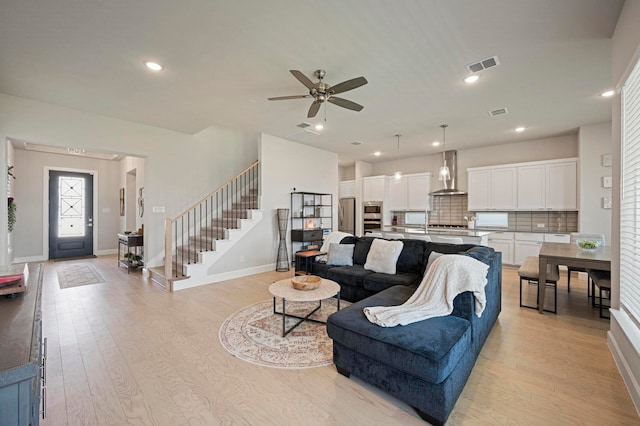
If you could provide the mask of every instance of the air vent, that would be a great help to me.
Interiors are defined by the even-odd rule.
[[[304,123],[301,123],[297,125],[296,126],[300,128],[304,129],[311,126],[311,124],[303,122]]]
[[[500,64],[499,60],[498,60],[497,56],[494,56],[466,65],[466,69],[471,73],[475,73],[486,69],[494,67]]]
[[[489,115],[492,117],[508,114],[508,110],[505,108],[498,108],[500,109],[496,109],[489,112]]]
[[[362,145],[362,142],[360,141],[355,141],[351,142],[351,144],[356,146],[361,145]]]

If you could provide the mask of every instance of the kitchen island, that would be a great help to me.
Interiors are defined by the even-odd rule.
[[[433,242],[451,242],[450,237],[457,237],[462,238],[463,243],[468,244],[488,245],[488,236],[493,232],[485,230],[477,230],[464,228],[420,227],[398,226],[384,226],[378,230],[372,231],[382,233],[386,238],[388,234],[402,234],[405,238],[409,238],[421,236],[429,236]]]

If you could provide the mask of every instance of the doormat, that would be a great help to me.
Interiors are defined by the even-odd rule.
[[[104,280],[94,267],[90,264],[86,263],[79,263],[63,266],[58,266],[56,269],[60,288],[63,289],[67,288],[101,283],[105,282]]]
[[[69,257],[62,258],[50,259],[56,262],[68,261],[73,260],[80,260],[84,259],[97,258],[97,256],[95,255],[85,255],[87,256]]]
[[[219,338],[222,345],[230,354],[244,361],[266,367],[289,369],[299,369],[326,366],[333,364],[332,340],[327,336],[325,324],[305,321],[284,337],[282,337],[282,316],[273,313],[273,300],[268,300],[244,308],[228,317],[222,325],[219,331]],[[325,321],[328,316],[336,311],[336,299],[322,300],[322,308],[311,317]],[[287,313],[303,315],[317,306],[317,302],[290,303],[287,307]],[[287,329],[299,320],[291,318],[287,318]],[[341,307],[345,307],[351,303],[341,300]]]

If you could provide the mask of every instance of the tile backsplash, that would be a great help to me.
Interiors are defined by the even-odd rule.
[[[510,211],[508,215],[508,226],[505,230],[521,232],[570,233],[578,231],[578,211]],[[474,212],[468,212],[467,195],[438,196],[432,197],[433,207],[428,216],[428,225],[447,225],[466,226],[468,222],[463,218],[474,216]],[[404,225],[404,212],[395,212],[399,225]]]

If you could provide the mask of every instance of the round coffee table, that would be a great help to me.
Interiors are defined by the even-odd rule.
[[[335,296],[337,300],[337,310],[340,310],[340,286],[336,282],[326,279],[322,279],[320,286],[313,290],[296,290],[293,286],[290,278],[282,280],[270,284],[269,291],[273,296],[273,310],[274,314],[282,315],[282,337],[284,337],[304,321],[308,321],[325,324],[326,322],[310,318],[314,313],[322,307],[322,301]],[[286,301],[293,302],[309,302],[318,301],[319,303],[317,307],[303,317],[286,313]],[[287,330],[286,325],[286,317],[301,319],[297,323]],[[282,298],[282,311],[278,312],[276,309],[276,298]]]

